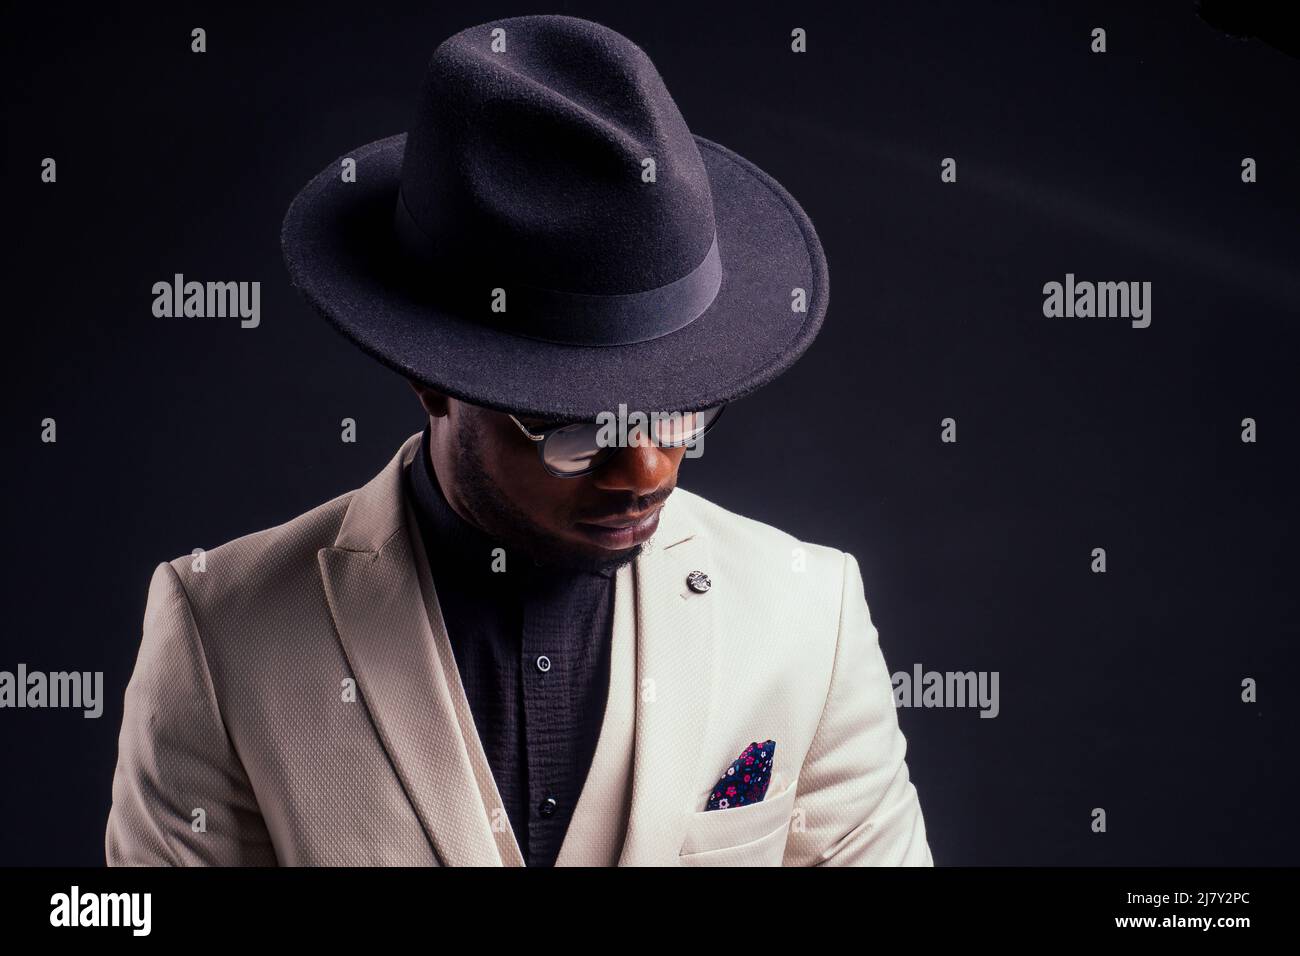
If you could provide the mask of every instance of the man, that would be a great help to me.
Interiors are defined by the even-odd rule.
[[[678,469],[730,402],[778,376],[812,342],[824,315],[829,289],[824,256],[809,218],[776,181],[733,152],[691,134],[648,57],[619,33],[574,17],[513,17],[460,32],[435,50],[409,133],[359,148],[310,182],[286,215],[281,243],[295,284],[341,332],[412,382],[428,420],[372,481],[285,524],[158,567],[150,587],[142,645],[127,695],[106,845],[110,864],[772,865],[933,863],[887,675],[854,558],[741,517],[676,487]]]

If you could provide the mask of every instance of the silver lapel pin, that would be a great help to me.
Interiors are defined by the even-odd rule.
[[[697,593],[706,593],[711,587],[711,581],[708,575],[702,571],[695,570],[689,573],[686,579],[686,583],[691,590]]]

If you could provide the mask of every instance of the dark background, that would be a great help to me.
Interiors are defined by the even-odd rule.
[[[1300,862],[1295,739],[1297,368],[1300,62],[1261,40],[1233,39],[1199,19],[1194,4],[736,4],[307,4],[233,12],[218,4],[26,5],[5,14],[3,453],[4,539],[0,669],[104,670],[106,707],[99,721],[72,711],[0,710],[0,864],[100,864],[123,692],[135,659],[148,581],[156,563],[281,522],[367,481],[423,421],[407,386],[330,330],[289,285],[277,245],[280,221],[296,190],[340,153],[404,129],[426,61],[437,42],[471,24],[520,13],[565,12],[601,21],[632,38],[652,56],[693,130],[733,148],[777,177],[811,214],[828,255],[833,293],[823,335],[791,373],[731,409],[681,483],[733,510],[857,555],[890,670],[999,670],[1002,715],[982,720],[974,709],[898,711],[938,864],[1292,864]],[[262,281],[262,327],[244,331],[234,319],[155,319],[150,286],[178,271],[191,278]],[[1044,319],[1041,286],[1069,272],[1082,279],[1152,281],[1152,327],[1134,330],[1125,319]],[[809,53],[789,53],[791,27],[808,29]],[[1107,28],[1109,53],[1088,52],[1092,27]],[[957,418],[959,443],[941,444],[939,420]],[[940,183],[939,161],[958,159],[958,183]],[[1108,573],[1090,573],[1091,548],[1107,548]],[[192,27],[208,30],[208,53],[189,52]],[[43,157],[57,158],[58,184],[39,182]],[[1241,157],[1258,160],[1259,182],[1240,182]],[[357,444],[339,442],[341,418],[358,420]],[[1238,440],[1245,416],[1259,421],[1258,444]],[[1240,702],[1242,678],[1259,681],[1259,703]],[[1107,809],[1108,833],[1090,832],[1091,808]],[[44,417],[58,420],[58,444],[39,441]]]

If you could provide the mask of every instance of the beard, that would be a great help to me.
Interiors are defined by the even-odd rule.
[[[521,509],[514,504],[491,476],[479,453],[478,426],[461,428],[457,434],[458,468],[458,485],[461,501],[473,522],[483,531],[501,541],[509,552],[521,554],[539,565],[578,570],[600,572],[615,570],[635,560],[643,552],[643,543],[621,551],[587,550],[560,539],[539,526]]]

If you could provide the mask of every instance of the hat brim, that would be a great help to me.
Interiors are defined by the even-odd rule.
[[[356,182],[343,182],[338,161],[317,175],[295,198],[284,219],[280,243],[293,283],[331,324],[370,355],[402,374],[467,402],[499,410],[544,417],[587,419],[623,404],[641,411],[692,411],[732,401],[764,385],[792,365],[818,334],[828,302],[828,273],[824,254],[809,217],[778,182],[732,150],[695,136],[711,185],[723,277],[717,296],[705,312],[683,328],[652,340],[617,346],[566,345],[522,337],[455,314],[431,304],[410,275],[396,246],[393,219],[406,135],[400,134],[368,144],[346,155],[356,160]],[[806,289],[807,311],[794,311],[792,289]]]

